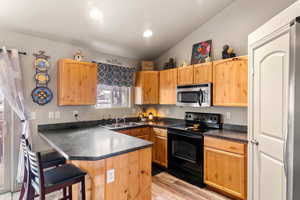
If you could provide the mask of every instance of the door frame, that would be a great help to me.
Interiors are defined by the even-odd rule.
[[[265,37],[256,42],[251,44],[248,48],[248,82],[248,137],[248,176],[248,195],[247,199],[250,200],[254,199],[253,198],[254,190],[253,184],[255,184],[253,179],[254,173],[254,157],[255,149],[254,151],[255,146],[256,145],[251,142],[254,138],[253,119],[254,114],[253,109],[254,111],[254,105],[253,107],[254,99],[253,97],[254,93],[253,89],[254,81],[254,77],[255,73],[254,68],[254,51],[258,48],[288,32],[290,32],[290,23],[289,23],[284,26],[271,33]]]

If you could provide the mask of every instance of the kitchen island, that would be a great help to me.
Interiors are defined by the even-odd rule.
[[[71,163],[77,166],[87,172],[86,181],[86,199],[97,200],[120,200],[124,199],[141,200],[151,200],[151,149],[152,143],[148,141],[143,140],[122,134],[99,127],[91,127],[89,128],[75,128],[48,130],[39,130],[40,136],[56,150],[64,156]],[[73,199],[79,199],[79,186],[75,185],[73,188]]]

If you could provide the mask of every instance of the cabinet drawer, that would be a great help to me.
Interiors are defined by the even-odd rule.
[[[221,139],[205,136],[204,141],[204,145],[207,147],[209,147],[225,151],[233,153],[242,154],[242,155],[246,154],[246,144],[241,143],[237,142],[229,141],[230,140]]]
[[[167,129],[155,128],[153,128],[153,131],[154,135],[160,136],[163,137],[167,137]]]

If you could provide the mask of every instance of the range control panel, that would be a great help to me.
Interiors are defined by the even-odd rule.
[[[208,125],[210,127],[220,128],[218,127],[221,126],[221,114],[207,113],[190,112],[186,112],[185,114],[185,118],[186,122],[191,123],[199,123]]]

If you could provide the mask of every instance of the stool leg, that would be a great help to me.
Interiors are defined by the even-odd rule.
[[[35,191],[31,185],[32,184],[29,184],[28,189],[26,192],[26,200],[34,200],[35,195]]]
[[[23,200],[24,198],[24,196],[26,192],[26,190],[29,190],[25,187],[28,186],[27,179],[27,171],[28,170],[24,169],[24,176],[21,190],[19,198],[19,200]]]
[[[73,185],[69,186],[69,200],[72,200],[72,186]]]
[[[81,192],[82,200],[85,200],[86,198],[85,194],[86,196],[85,191],[85,179],[84,176],[81,182]]]
[[[63,188],[63,198],[66,199],[67,195],[67,193],[66,188]]]

